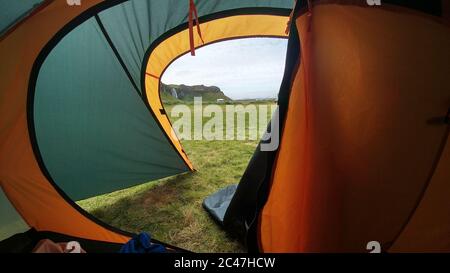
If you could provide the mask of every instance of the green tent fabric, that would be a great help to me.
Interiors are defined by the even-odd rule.
[[[108,33],[114,45],[123,59],[136,85],[140,87],[141,79],[141,70],[146,52],[152,44],[164,33],[186,22],[189,8],[188,1],[170,0],[136,0],[132,1],[127,1],[99,13],[101,21]],[[288,9],[292,8],[292,2],[284,0],[260,0],[256,2],[251,0],[229,0],[225,1],[221,0],[210,0],[206,1],[198,1],[196,4],[199,16],[210,15],[215,13],[233,9],[262,7],[267,8],[284,8]]]
[[[15,234],[23,232],[29,229],[28,225],[24,221],[11,204],[0,186],[0,241],[5,239]]]
[[[18,1],[4,0],[0,0],[0,7],[2,7],[0,10],[0,36],[2,35],[16,23],[19,21],[25,16],[31,12],[36,7],[44,1],[42,0],[22,0]]]
[[[40,70],[36,85],[34,97],[34,115],[36,138],[45,165],[54,181],[72,200],[78,200],[124,188],[148,181],[180,173],[188,170],[185,164],[172,147],[127,77],[125,73],[94,19],[89,19],[64,38],[47,57]]]

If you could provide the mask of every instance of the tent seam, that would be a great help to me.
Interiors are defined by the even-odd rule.
[[[122,67],[122,68],[133,86],[136,92],[138,93],[139,97],[143,98],[142,97],[141,93],[130,73],[118,51],[110,37],[101,20],[97,13],[94,17],[95,17],[97,23],[102,33],[108,44],[111,49]]]

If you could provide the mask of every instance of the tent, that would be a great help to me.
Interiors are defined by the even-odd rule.
[[[279,93],[280,144],[278,150],[265,152],[257,149],[238,187],[234,191],[221,215],[223,227],[245,239],[250,251],[275,252],[363,252],[368,241],[379,241],[384,251],[450,251],[450,203],[447,196],[450,191],[450,149],[448,145],[450,93],[450,58],[449,1],[429,0],[402,1],[384,0],[380,6],[373,1],[329,0],[312,1],[274,0],[79,0],[44,0],[14,1],[0,0],[0,23],[0,241],[0,251],[27,251],[38,238],[50,238],[56,241],[77,239],[87,251],[114,252],[133,235],[103,223],[80,208],[74,201],[132,186],[151,180],[193,170],[193,166],[172,130],[159,96],[160,77],[173,60],[187,52],[194,54],[197,47],[224,40],[253,37],[289,37],[285,74]]]

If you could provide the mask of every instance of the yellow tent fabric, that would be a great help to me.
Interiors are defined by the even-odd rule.
[[[274,37],[283,38],[287,36],[284,32],[283,26],[285,26],[287,20],[286,16],[269,15],[236,15],[201,23],[200,25],[203,35],[203,44],[198,35],[194,36],[195,38],[194,42],[196,47],[203,46],[219,41],[249,37]],[[188,37],[188,29],[177,33],[166,39],[153,50],[149,57],[147,65],[145,81],[147,99],[149,104],[163,128],[172,139],[180,153],[192,169],[192,164],[183,150],[179,141],[173,132],[171,124],[166,115],[162,113],[163,106],[161,102],[159,88],[160,84],[160,80],[166,68],[175,60],[190,50],[189,44],[185,42]]]

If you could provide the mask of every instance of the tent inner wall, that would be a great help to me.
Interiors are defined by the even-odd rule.
[[[111,242],[125,242],[130,238],[95,220],[69,200],[64,198],[64,194],[55,187],[49,179],[39,162],[39,154],[34,151],[35,146],[30,137],[34,134],[28,115],[31,113],[28,108],[29,96],[35,92],[30,89],[36,72],[34,70],[44,54],[49,48],[49,43],[58,39],[62,32],[61,28],[66,30],[80,23],[79,18],[80,13],[90,12],[92,7],[101,2],[92,0],[75,9],[68,6],[65,1],[53,1],[39,12],[28,18],[0,41],[0,58],[2,62],[0,69],[0,144],[0,179],[1,187],[11,203],[29,227],[41,231],[53,231],[81,238]],[[22,1],[7,2],[17,3]]]
[[[1,36],[11,29],[21,20],[29,14],[45,1],[43,0],[14,1],[12,4],[10,0],[0,0],[0,19],[1,17],[0,24],[0,36]]]
[[[180,173],[188,170],[181,159],[172,148],[131,83],[102,33],[96,20],[91,18],[64,37],[47,57],[40,70],[34,96],[34,121],[37,144],[46,167],[57,184],[72,200],[78,200],[156,179]]]
[[[437,192],[448,193],[449,189],[442,181],[449,181],[448,173],[440,167],[433,178],[437,162],[448,166],[448,155],[440,156],[448,135],[448,124],[432,121],[447,114],[450,99],[449,86],[450,41],[449,28],[426,15],[422,16],[399,8],[395,11],[358,6],[317,4],[314,8],[312,17],[304,15],[296,20],[301,42],[301,64],[292,87],[286,122],[275,168],[269,198],[261,214],[259,234],[262,250],[268,252],[365,252],[368,241],[379,241],[386,252],[393,243],[397,251],[441,250],[449,247],[450,243],[443,234],[450,229],[449,218],[441,216],[450,212],[450,207]],[[407,231],[402,244],[394,244],[412,215],[414,227]],[[429,189],[437,198],[416,212],[416,208],[429,193]],[[421,217],[415,217],[420,211]]]

